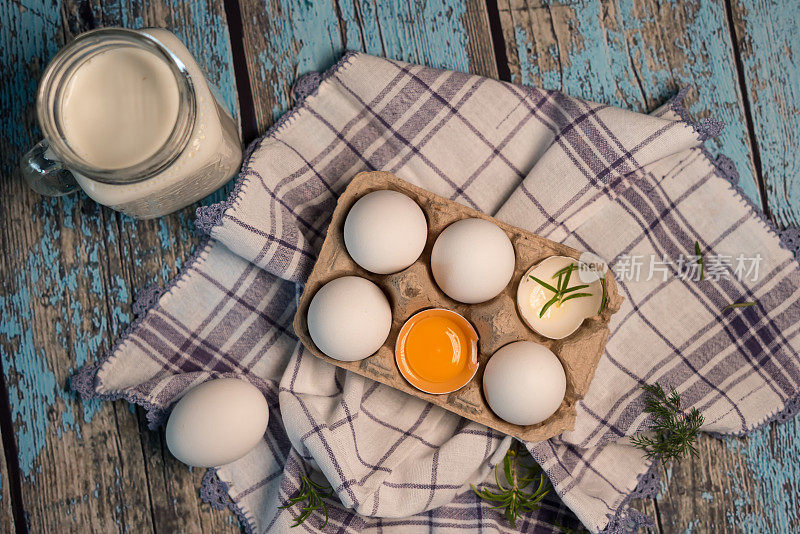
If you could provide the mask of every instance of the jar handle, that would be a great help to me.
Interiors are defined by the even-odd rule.
[[[72,174],[56,156],[46,140],[42,140],[24,155],[20,163],[20,170],[25,180],[31,188],[42,195],[55,197],[65,195],[78,189],[79,185]]]

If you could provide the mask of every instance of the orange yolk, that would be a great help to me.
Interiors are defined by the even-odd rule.
[[[471,381],[478,369],[478,334],[468,320],[457,313],[443,308],[435,308],[421,311],[409,318],[399,332],[395,349],[395,358],[401,374],[408,382],[421,391],[433,394],[444,394],[458,390]]]
[[[409,368],[420,378],[433,382],[442,382],[450,380],[462,373],[470,356],[470,339],[460,324],[448,317],[437,315],[423,317],[413,323],[408,331],[405,343],[405,354]]]

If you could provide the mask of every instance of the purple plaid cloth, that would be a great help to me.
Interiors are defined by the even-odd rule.
[[[676,387],[687,405],[703,411],[706,431],[739,435],[791,412],[800,379],[798,265],[774,231],[731,182],[728,160],[713,160],[702,146],[705,138],[719,130],[717,122],[691,123],[680,106],[680,96],[648,116],[544,91],[352,53],[325,74],[304,78],[303,101],[252,147],[233,194],[226,202],[198,210],[198,227],[210,235],[171,286],[139,303],[140,317],[104,360],[80,372],[73,385],[89,396],[127,399],[147,406],[156,426],[184,391],[214,376],[244,376],[266,393],[272,414],[265,439],[245,458],[207,472],[202,492],[209,503],[234,509],[249,532],[286,532],[298,510],[277,508],[298,491],[300,474],[310,473],[331,483],[341,504],[331,502],[330,532],[558,531],[569,523],[560,501],[552,499],[511,528],[499,512],[477,500],[468,485],[482,483],[510,445],[510,439],[422,401],[331,366],[305,352],[290,329],[298,293],[314,262],[337,198],[354,174],[364,170],[388,170],[408,181],[546,237],[598,254],[617,267],[655,256],[665,269],[648,273],[646,263],[638,280],[616,274],[626,301],[611,323],[612,335],[587,397],[579,405],[575,429],[557,438],[526,445],[549,476],[560,498],[591,531],[623,531],[646,521],[627,507],[630,498],[649,494],[658,486],[652,466],[626,439],[647,426],[640,384],[657,382]],[[759,255],[759,276],[725,276],[725,260],[713,270],[711,258],[735,258]],[[675,276],[682,265],[668,262],[693,255],[696,241],[706,257],[706,280]],[[301,528],[316,532],[323,519],[316,513]],[[755,301],[749,308],[723,310],[728,303]]]

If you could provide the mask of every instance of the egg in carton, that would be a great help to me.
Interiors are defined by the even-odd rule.
[[[550,339],[538,334],[526,325],[517,308],[516,297],[520,280],[531,267],[552,255],[579,259],[581,252],[510,225],[406,182],[389,172],[362,172],[353,179],[339,199],[318,258],[300,299],[293,326],[300,340],[313,355],[330,363],[423,399],[464,417],[526,441],[542,441],[574,428],[576,404],[586,394],[609,335],[608,325],[612,315],[619,310],[622,300],[611,272],[605,272],[606,303],[601,313],[586,318],[575,332],[561,339]],[[463,387],[449,394],[428,394],[414,387],[401,374],[395,359],[395,346],[401,327],[414,313],[431,308],[444,308],[459,313],[473,325],[478,334],[478,369],[474,377]],[[499,295],[483,303],[467,304],[450,299],[436,284],[430,268],[431,250],[436,239],[445,228],[457,220],[476,218],[491,221],[504,231],[513,245],[515,256],[515,269],[510,281]],[[307,317],[309,305],[316,292],[329,281],[349,275],[360,276],[373,282],[385,293],[391,307],[392,319],[389,335],[376,353],[358,361],[342,361],[328,357],[316,346],[309,332]],[[365,195],[377,190],[394,190],[406,195],[419,205],[427,219],[428,237],[422,253],[412,265],[397,273],[382,275],[367,271],[354,262],[346,250],[343,231],[346,216],[355,202]],[[541,423],[524,426],[512,424],[498,417],[488,405],[481,386],[484,369],[491,356],[502,347],[516,341],[531,341],[547,347],[559,358],[566,376],[566,391],[562,402],[554,414]]]

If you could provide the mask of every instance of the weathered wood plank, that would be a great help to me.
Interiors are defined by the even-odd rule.
[[[12,505],[11,488],[5,452],[3,445],[2,437],[0,434],[0,532],[10,533],[15,532],[15,523]]]
[[[725,4],[721,1],[668,2],[617,0],[613,2],[584,1],[580,2],[501,0],[499,6],[512,80],[562,90],[573,95],[644,111],[653,108],[683,86],[695,86],[687,102],[697,118],[708,114],[726,121],[727,127],[712,149],[719,149],[734,159],[741,175],[741,184],[752,199],[760,204],[754,161],[749,144],[744,105],[738,81]],[[762,431],[748,441],[701,439],[701,457],[676,463],[665,470],[663,491],[655,502],[638,502],[639,509],[659,519],[657,528],[664,532],[697,531],[745,531],[784,532],[797,521],[796,503],[787,498],[800,482],[796,457],[777,446],[772,435],[777,433],[792,443],[798,441],[796,422],[781,427]],[[777,146],[789,137],[774,128],[775,122],[786,121],[787,110],[796,110],[796,98],[792,107],[784,106],[782,115],[774,110],[768,112],[773,126],[763,125],[763,137],[774,136],[773,149],[785,159],[789,144]],[[758,67],[762,56],[752,56],[753,76],[761,85],[774,83],[763,71],[776,65]],[[771,36],[770,16],[757,19],[763,40]],[[780,179],[786,192],[794,175],[786,172],[772,182],[772,189]],[[798,69],[783,62],[783,77],[798,76]],[[783,213],[792,212],[787,199],[770,200],[770,207],[783,201]],[[792,91],[800,84],[788,82],[772,91]],[[797,26],[794,18],[780,18],[786,28]],[[770,97],[783,105],[792,94],[777,96]],[[782,164],[773,159],[776,170]],[[783,31],[784,42],[790,38]]]
[[[495,77],[497,73],[484,3],[480,1],[434,0],[427,2],[379,2],[352,0],[309,2],[302,0],[242,0],[241,5],[248,68],[255,105],[258,129],[261,133],[292,104],[291,87],[298,75],[313,71],[321,71],[332,65],[345,50],[361,50],[371,54]]]
[[[656,500],[664,532],[689,531],[731,533],[745,532],[774,533],[797,532],[800,527],[800,515],[797,498],[800,487],[800,462],[798,458],[798,422],[792,421],[786,424],[767,428],[745,439],[728,438],[722,441],[702,435],[699,457],[672,464],[662,471],[662,492]]]
[[[743,496],[750,497],[749,488],[743,489],[740,495],[734,496],[732,488],[742,473],[741,459],[735,454],[730,454],[724,442],[702,435],[699,446],[700,452],[698,457],[671,463],[661,469],[662,485],[661,493],[656,499],[661,524],[664,532],[696,531],[703,532],[738,532],[743,525],[732,522],[734,513],[745,514],[751,513],[753,508],[752,503],[737,500]]]
[[[800,226],[800,160],[795,156],[800,142],[800,51],[800,3],[795,1],[765,0],[731,0],[731,5],[737,46],[740,53],[743,74],[766,193],[768,209],[774,221],[781,226]]]
[[[726,448],[738,454],[743,468],[731,478],[731,491],[734,507],[728,507],[729,517],[733,516],[731,522],[742,530],[748,529],[771,533],[800,531],[800,438],[800,421],[796,418],[784,424],[772,426],[752,435],[746,440],[729,439],[725,441]]]
[[[574,1],[500,0],[498,4],[512,81],[563,90],[571,95],[641,111],[652,109],[685,86],[693,87],[686,102],[696,119],[710,115],[724,121],[727,125],[720,137],[711,143],[713,149],[720,149],[733,159],[741,175],[741,184],[747,194],[760,206],[759,193],[749,142],[723,0],[693,0],[685,2],[659,2],[655,0]]]
[[[30,191],[13,172],[18,157],[37,136],[32,107],[35,86],[48,59],[68,37],[96,26],[166,26],[184,39],[217,84],[225,103],[236,112],[236,91],[232,73],[227,27],[221,2],[174,2],[154,6],[132,2],[35,2],[1,3],[0,24],[3,30],[0,106],[4,119],[0,134],[1,161],[0,210],[3,258],[0,267],[3,290],[0,300],[0,350],[16,433],[24,504],[33,532],[63,532],[77,529],[96,532],[133,531],[225,532],[239,530],[231,514],[211,510],[198,499],[199,471],[192,473],[168,455],[159,434],[147,431],[143,413],[120,401],[111,405],[81,404],[66,388],[67,378],[77,367],[100,356],[133,319],[130,310],[133,291],[155,281],[162,283],[172,277],[197,240],[191,229],[192,208],[157,221],[137,222],[97,205],[83,195],[45,200]]]

